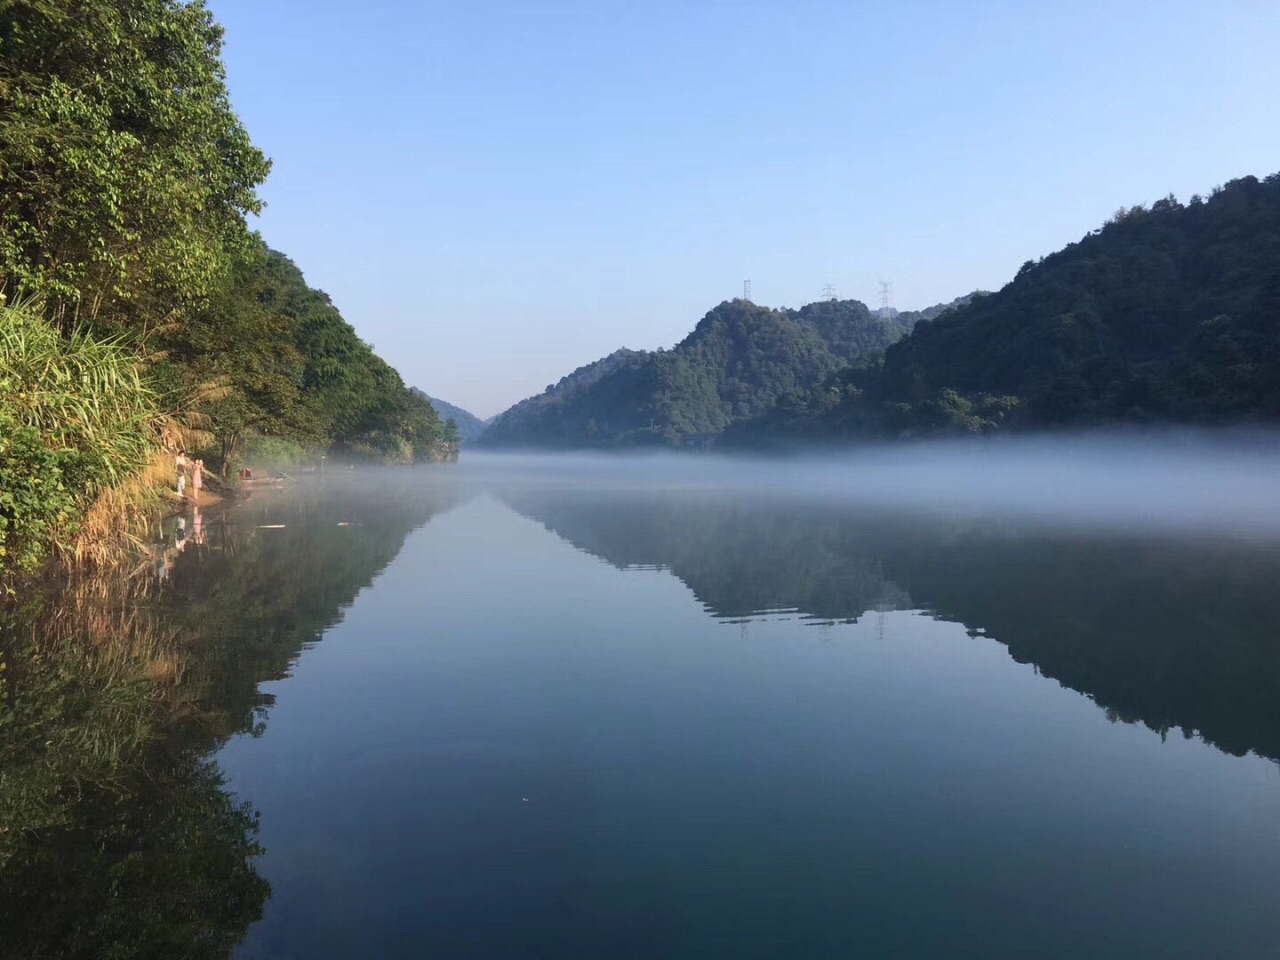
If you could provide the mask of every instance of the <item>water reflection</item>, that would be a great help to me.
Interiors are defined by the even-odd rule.
[[[1272,786],[1271,767],[1118,728],[1099,738],[1096,711],[1007,663],[996,647],[1090,697],[1114,718],[1199,734],[1225,751],[1280,757],[1280,601],[1271,591],[1280,562],[1268,543],[1055,532],[978,514],[927,519],[725,492],[489,482],[497,498],[579,548],[578,554],[491,500],[479,500],[427,529],[290,683],[290,709],[275,716],[263,682],[281,679],[399,554],[410,531],[471,496],[445,473],[405,473],[401,485],[326,482],[162,523],[140,586],[86,584],[11,602],[0,631],[0,957],[228,957],[260,916],[243,956],[353,956],[377,940],[380,955],[726,956],[787,942],[796,956],[853,955],[917,939],[921,955],[945,955],[954,930],[975,930],[1006,945],[980,955],[1100,955],[1096,948],[1166,931],[1165,943],[1269,943],[1273,929],[1265,881],[1280,857],[1261,789]],[[621,576],[582,553],[621,567],[664,568],[686,583],[712,618],[840,624],[906,608],[967,626],[888,616],[886,643],[865,627],[831,628],[834,644],[792,645],[787,639],[819,634],[801,623],[768,624],[747,644],[707,620],[668,576]],[[1141,917],[1079,922],[1142,889]],[[227,790],[222,768],[232,772],[257,809]],[[1204,919],[1246,919],[1219,938]]]
[[[165,519],[155,530],[152,558],[136,577],[121,582],[68,582],[12,598],[0,615],[0,957],[227,957],[261,913],[271,890],[256,868],[258,814],[227,791],[212,753],[234,733],[261,733],[271,701],[257,691],[261,682],[286,676],[291,665],[398,553],[407,535],[461,498],[451,487],[429,488],[407,473],[400,482],[367,491],[358,479],[333,478],[279,497],[261,496],[231,511],[193,511]]]
[[[893,608],[918,608],[1006,645],[1012,657],[1090,697],[1114,719],[1142,723],[1163,735],[1172,730],[1199,736],[1230,754],[1256,753],[1280,761],[1280,591],[1280,551],[1275,543],[1202,537],[1115,535],[1042,528],[982,514],[941,519],[902,514],[868,513],[783,500],[708,492],[665,493],[599,490],[545,485],[497,487],[504,502],[579,548],[620,567],[660,567],[680,578],[713,616],[736,621],[789,612],[821,622],[848,622]]]

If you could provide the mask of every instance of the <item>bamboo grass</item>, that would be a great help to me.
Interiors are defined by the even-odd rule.
[[[77,507],[48,511],[45,541],[66,561],[103,566],[126,562],[136,553],[137,528],[145,525],[145,515],[156,502],[158,489],[173,482],[172,462],[161,451],[183,446],[195,438],[200,416],[165,414],[163,399],[148,381],[146,359],[135,344],[122,337],[96,337],[81,328],[64,335],[46,321],[35,303],[27,302],[0,308],[0,428],[37,433],[40,445],[58,456],[30,469],[51,471],[52,489],[70,490]],[[35,509],[28,499],[26,517],[11,516],[10,521],[31,520]],[[0,522],[0,546],[5,525]]]
[[[160,399],[145,380],[142,361],[121,337],[96,339],[80,328],[65,337],[42,319],[30,304],[18,304],[0,310],[0,400],[13,421],[37,430],[48,447],[75,450],[85,457],[98,488],[119,483],[148,460],[155,447],[155,425],[160,416]]]

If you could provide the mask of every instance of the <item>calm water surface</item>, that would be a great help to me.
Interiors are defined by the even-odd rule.
[[[1276,880],[1280,873],[1280,558],[1271,539],[1050,528],[976,512],[917,515],[712,489],[489,478],[435,471],[410,492],[301,490],[247,503],[178,559],[162,588],[161,608],[198,612],[206,690],[193,737],[225,781],[211,793],[258,819],[251,878],[228,868],[229,897],[208,874],[200,896],[228,911],[226,949],[242,960],[356,958],[1280,957]]]

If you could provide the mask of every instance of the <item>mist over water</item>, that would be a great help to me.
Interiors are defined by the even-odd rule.
[[[1140,435],[1115,434],[1056,437],[974,439],[876,445],[825,454],[782,458],[676,453],[621,453],[501,454],[468,451],[458,470],[468,479],[616,489],[708,491],[797,499],[843,507],[878,508],[905,512],[987,514],[1084,531],[1141,531],[1272,539],[1280,536],[1280,434],[1262,431],[1209,434],[1188,431]]]
[[[1273,499],[1280,458],[1276,436],[1174,434],[887,445],[787,460],[688,454],[463,455],[461,463],[417,468],[329,469],[206,515],[138,610],[99,629],[140,647],[139,621],[173,639],[174,676],[153,735],[166,741],[111,778],[132,792],[89,791],[99,750],[59,748],[73,790],[62,790],[41,753],[3,771],[20,795],[52,798],[17,811],[34,823],[0,887],[0,955],[87,956],[77,944],[183,928],[192,904],[222,903],[194,934],[238,960],[536,956],[698,959],[848,956],[1015,958],[1267,956],[1280,934],[1273,883],[1280,870],[1280,525]],[[114,744],[134,729],[121,692],[69,657],[27,660],[14,701],[63,687],[104,700],[82,725]],[[25,712],[24,742],[46,743],[39,710]],[[134,882],[121,886],[111,851],[118,839]],[[46,857],[49,829],[61,830],[57,859]],[[50,633],[18,622],[10,640]]]
[[[703,455],[475,455],[447,467],[354,476],[349,498],[366,524],[419,489],[445,509],[419,528],[287,679],[266,686],[276,701],[262,740],[235,739],[218,755],[231,787],[262,812],[263,873],[274,891],[239,960],[283,956],[581,956],[698,958],[861,956],[930,957],[1263,956],[1280,932],[1272,891],[1280,865],[1280,650],[1280,529],[1271,495],[1278,462],[1272,437],[1235,435],[1222,441],[1179,435],[882,446],[801,460]]]

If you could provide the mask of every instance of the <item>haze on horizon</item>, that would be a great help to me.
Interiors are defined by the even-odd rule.
[[[800,306],[834,283],[840,296],[878,303],[880,277],[893,281],[896,307],[914,310],[1009,281],[1020,265],[1080,238],[1121,206],[1204,192],[1232,178],[1280,169],[1280,126],[1267,121],[1280,95],[1280,7],[1259,2],[1160,5],[981,3],[420,4],[406,0],[376,0],[356,6],[331,0],[209,0],[227,33],[224,53],[233,102],[255,140],[275,162],[259,227],[268,243],[288,254],[409,383],[485,418],[619,346],[646,349],[672,346],[716,303],[740,295],[746,277],[759,304]]]
[[[948,518],[985,517],[997,526],[1010,522],[1091,535],[1175,535],[1280,542],[1280,507],[1275,498],[1275,478],[1280,472],[1280,432],[1257,429],[1198,430],[1180,427],[1121,433],[1093,432],[934,440],[809,452],[784,458],[744,454],[693,455],[662,450],[639,452],[469,452],[449,481],[465,486],[504,485],[611,493],[639,497],[679,495],[758,496],[786,502],[816,504],[832,510],[853,509],[913,513]]]

